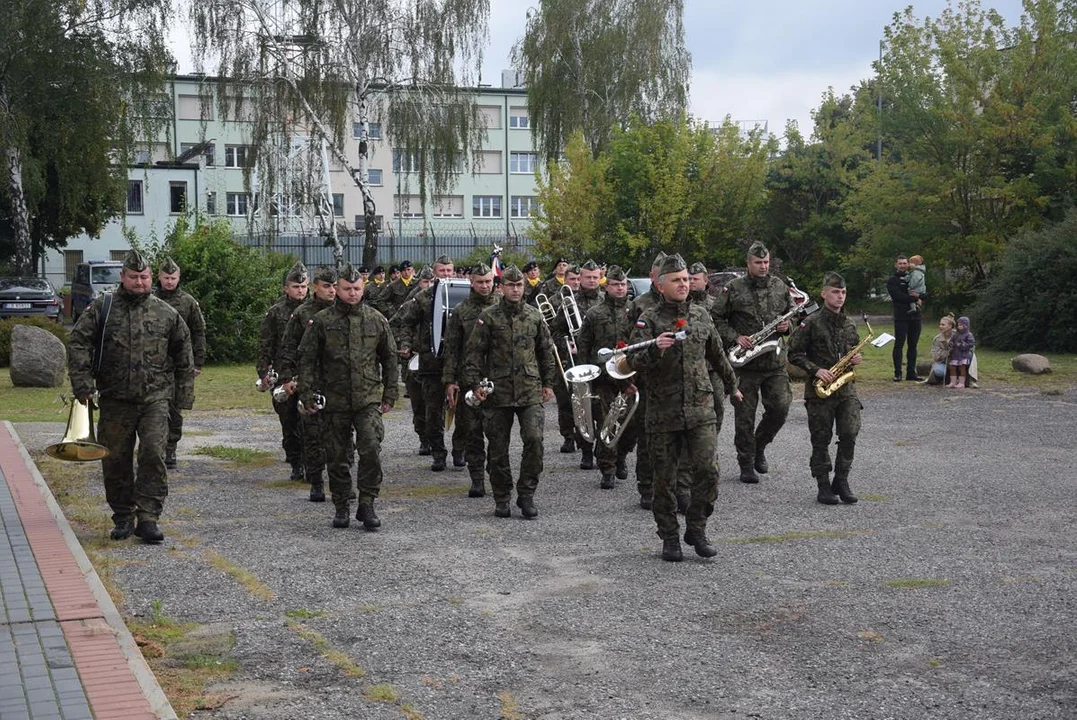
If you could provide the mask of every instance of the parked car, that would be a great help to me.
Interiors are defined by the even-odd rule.
[[[646,277],[641,278],[628,278],[628,297],[630,301],[636,297],[647,293],[650,289],[652,284],[650,279]]]
[[[60,298],[51,282],[44,278],[2,277],[0,281],[0,320],[15,317],[44,317],[54,320],[60,320]]]
[[[119,285],[123,263],[118,261],[90,261],[76,265],[71,284],[71,310],[73,320],[77,320],[91,302],[101,293],[115,289]]]

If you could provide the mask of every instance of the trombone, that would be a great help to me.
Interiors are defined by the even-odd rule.
[[[556,320],[557,312],[547,295],[543,293],[538,293],[535,297],[536,305],[540,312],[544,323],[547,327],[547,329],[552,331],[551,324]],[[551,342],[553,347],[559,370],[564,379],[565,369],[555,342]],[[566,386],[568,382],[566,379]]]

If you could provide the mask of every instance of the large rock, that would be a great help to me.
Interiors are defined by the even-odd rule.
[[[1049,361],[1046,357],[1036,354],[1020,354],[1011,359],[1011,364],[1012,368],[1019,372],[1036,375],[1051,372],[1051,367]]]
[[[66,349],[63,343],[54,335],[41,328],[27,325],[14,325],[11,335],[10,373],[12,384],[17,387],[57,387],[64,382],[66,366]]]

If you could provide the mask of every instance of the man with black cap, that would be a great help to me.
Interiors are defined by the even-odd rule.
[[[291,383],[292,378],[280,372],[282,361],[281,352],[285,329],[292,314],[306,298],[308,290],[308,276],[306,267],[299,261],[284,276],[284,298],[269,308],[264,317],[260,329],[259,355],[256,369],[259,377],[264,379],[263,386],[268,386],[267,375],[272,368],[278,373],[277,384]],[[280,403],[274,398],[273,405],[279,419],[282,431],[282,445],[288,462],[292,469],[290,480],[301,483],[305,478],[302,462],[302,444],[300,423],[295,394],[289,394]]]
[[[517,487],[517,504],[524,518],[530,519],[538,516],[534,497],[543,467],[543,432],[545,415],[542,404],[552,398],[552,384],[559,381],[549,332],[537,309],[523,302],[525,279],[516,265],[508,265],[502,272],[502,300],[482,311],[468,340],[463,371],[463,386],[473,391],[482,404],[485,434],[489,441],[489,470],[497,517],[506,518],[511,516],[509,503],[514,485],[508,453],[513,419],[518,417],[523,450]],[[489,396],[479,383],[485,379],[493,381],[493,389]]]
[[[447,451],[444,439],[445,406],[446,398],[442,380],[443,360],[432,352],[434,285],[430,284],[404,303],[391,323],[400,356],[407,361],[417,352],[419,356],[418,370],[411,375],[417,380],[417,387],[410,393],[414,412],[423,414],[421,445],[429,448],[432,456],[431,470],[437,472],[445,470],[447,463]],[[430,273],[432,279],[449,279],[454,275],[453,261],[443,254],[437,258]],[[417,394],[421,402],[415,404]]]
[[[637,320],[630,342],[656,341],[649,346],[626,356],[630,367],[643,375],[650,397],[647,404],[645,422],[654,469],[653,513],[663,545],[662,559],[675,562],[683,559],[677,517],[676,478],[679,461],[687,462],[693,473],[689,505],[685,514],[686,531],[683,539],[702,557],[713,557],[718,551],[707,539],[706,524],[716,501],[719,476],[715,459],[716,439],[713,394],[720,391],[710,385],[710,366],[716,368],[722,379],[724,393],[740,400],[736,377],[729,364],[719,334],[701,306],[687,302],[689,283],[687,267],[679,254],[665,257],[658,271],[658,286],[663,300]],[[684,340],[677,340],[675,333],[681,331],[687,334]]]
[[[774,440],[786,421],[792,399],[792,391],[787,370],[783,336],[789,333],[791,323],[787,320],[777,325],[775,333],[779,340],[778,349],[762,353],[736,370],[744,400],[734,405],[735,427],[735,442],[741,482],[752,484],[760,482],[758,473],[765,474],[769,469],[764,448]],[[726,346],[731,348],[738,345],[747,350],[755,345],[751,336],[793,308],[793,302],[784,280],[769,274],[771,254],[762,242],[751,243],[747,253],[747,275],[733,280],[722,289],[711,311],[711,316]],[[762,402],[763,415],[756,427],[757,407]]]
[[[298,397],[308,411],[315,411],[314,396],[320,393],[326,400],[322,410],[328,477],[335,513],[332,524],[336,529],[349,527],[351,481],[350,462],[353,446],[358,455],[357,472],[358,504],[356,517],[367,531],[377,530],[381,524],[373,506],[383,479],[380,451],[384,430],[382,418],[396,403],[398,378],[396,347],[386,318],[361,302],[364,285],[361,274],[347,263],[340,271],[334,305],[314,316],[300,344],[298,354]]]
[[[400,276],[389,283],[373,302],[374,307],[389,319],[395,314],[407,299],[416,281],[414,274],[414,269],[411,261],[406,260],[399,264]]]
[[[377,296],[384,288],[386,284],[385,275],[385,268],[380,265],[373,267],[370,278],[370,282],[364,284],[363,302],[370,305]]]
[[[96,440],[111,452],[102,462],[106,500],[112,509],[114,526],[109,537],[120,541],[134,534],[146,543],[157,544],[165,538],[157,525],[168,490],[164,458],[168,434],[170,402],[182,409],[192,408],[194,371],[190,334],[186,323],[169,304],[151,294],[153,271],[140,253],[131,250],[124,260],[119,288],[114,292],[100,294],[87,308],[73,328],[68,345],[68,363],[73,396],[85,404],[96,395],[100,412]],[[138,449],[137,470],[135,466],[136,441]]]
[[[553,272],[550,278],[540,284],[541,289],[539,292],[546,294],[552,300],[561,292],[560,287],[565,284],[566,277],[566,273],[571,265],[571,262],[569,258],[562,256],[555,261]]]
[[[195,376],[199,375],[205,363],[206,347],[206,331],[205,322],[198,303],[192,296],[179,288],[181,269],[171,257],[165,257],[158,268],[158,284],[153,293],[174,308],[187,325],[191,338]],[[179,407],[174,400],[169,406],[169,430],[165,453],[165,464],[168,469],[177,467],[176,452],[178,443],[182,436],[183,418]]]
[[[364,283],[365,288],[369,283],[370,271],[368,267],[362,265],[358,267],[358,270],[363,279]]]
[[[474,498],[485,497],[485,470],[486,460],[485,441],[482,425],[482,411],[463,401],[467,388],[463,378],[463,364],[467,341],[481,312],[499,301],[500,296],[492,293],[494,274],[491,267],[481,262],[471,268],[470,284],[471,288],[468,297],[456,305],[448,320],[441,345],[443,364],[442,380],[444,384],[448,405],[455,410],[456,428],[453,435],[454,465],[456,464],[455,449],[462,447],[471,480],[468,496]]]
[[[521,269],[525,277],[525,302],[535,305],[535,296],[541,291],[542,283],[539,266],[537,262],[533,260],[526,263]]]
[[[790,343],[789,360],[808,374],[810,379],[805,385],[805,404],[812,447],[810,470],[818,485],[817,502],[828,505],[856,503],[858,499],[851,491],[848,480],[854,456],[856,439],[861,426],[861,405],[855,387],[855,380],[848,382],[826,398],[819,397],[814,386],[815,379],[828,384],[836,379],[830,368],[860,343],[859,334],[853,322],[843,311],[847,292],[844,278],[836,272],[828,272],[824,277],[822,293],[823,305],[822,311],[806,318],[794,333]],[[829,448],[835,428],[838,434],[836,461],[832,466]],[[850,359],[853,366],[862,363],[862,355],[858,353]],[[832,469],[834,473],[832,484],[829,477]]]
[[[285,380],[286,391],[290,396],[298,389],[295,380],[298,373],[298,349],[303,336],[317,313],[333,306],[336,294],[337,273],[334,267],[320,266],[315,269],[312,284],[313,291],[308,299],[295,310],[286,324],[281,350],[281,366],[278,371]],[[302,444],[302,460],[305,478],[310,487],[308,499],[312,502],[325,502],[324,485],[325,451],[322,441],[323,428],[320,415],[300,413],[300,420]]]

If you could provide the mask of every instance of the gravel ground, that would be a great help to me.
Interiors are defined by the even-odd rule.
[[[683,564],[662,563],[651,515],[638,509],[634,480],[602,492],[597,471],[578,470],[578,455],[559,455],[555,412],[547,412],[546,468],[539,488],[537,521],[495,519],[492,499],[468,500],[466,471],[428,472],[429,458],[418,457],[408,409],[387,415],[381,532],[331,529],[332,504],[311,504],[297,485],[284,486],[286,464],[248,471],[191,452],[196,446],[226,444],[281,452],[275,415],[233,417],[191,412],[162,526],[169,538],[161,548],[125,542],[109,555],[124,562],[115,570],[129,613],[148,615],[156,599],[170,617],[233,630],[240,671],[214,690],[235,697],[221,708],[194,717],[270,720],[405,717],[405,705],[428,720],[483,718],[573,719],[814,718],[1077,718],[1077,557],[1072,536],[1077,517],[1072,453],[1077,422],[1077,391],[1052,396],[1015,388],[957,392],[906,386],[863,396],[865,410],[851,485],[863,500],[856,506],[825,507],[815,503],[804,404],[797,399],[778,442],[767,451],[772,470],[757,487],[736,482],[730,411],[719,441],[723,481],[709,534],[721,551],[714,560],[700,560],[689,548]],[[325,613],[302,622],[368,673],[351,679],[286,624],[288,610]],[[206,560],[211,550],[251,572],[274,592],[273,600],[261,600]],[[58,424],[16,425],[32,453],[57,439]],[[368,697],[372,686],[390,683],[400,699],[381,703]],[[901,579],[942,581],[926,588],[894,587]]]

